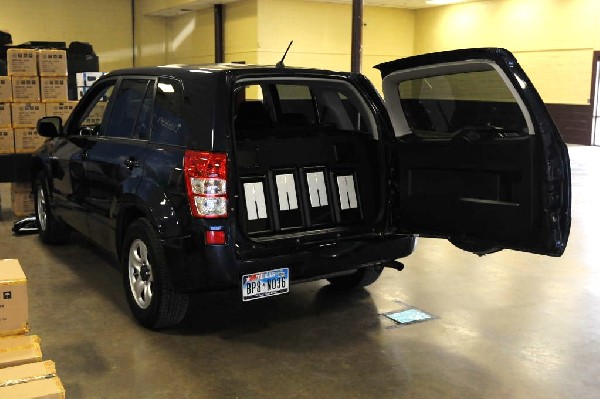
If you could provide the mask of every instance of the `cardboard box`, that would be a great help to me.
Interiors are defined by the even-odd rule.
[[[7,52],[8,75],[15,76],[37,76],[38,73],[37,68],[37,57],[35,49],[9,48]]]
[[[15,153],[33,153],[38,148],[45,142],[47,138],[39,135],[34,127],[27,128],[14,128],[15,146]]]
[[[32,215],[35,211],[33,194],[29,193],[13,193],[11,196],[11,205],[12,211],[14,215],[19,217],[28,216]]]
[[[0,128],[0,154],[11,154],[15,152],[14,141],[14,133],[12,128]]]
[[[13,213],[18,214],[18,216],[24,216],[31,215],[35,211],[34,207],[35,205],[33,196],[32,191],[31,183],[27,182],[13,182],[10,187],[11,195],[11,206],[13,210]]]
[[[1,374],[4,370],[4,368],[16,366],[23,364],[38,362],[42,360],[42,354],[40,344],[40,338],[36,335],[13,335],[13,336],[0,337],[0,382],[2,379]]]
[[[75,84],[79,87],[89,87],[97,80],[102,76],[106,74],[105,72],[78,72],[80,73],[76,73],[76,80],[77,84]]]
[[[0,102],[11,102],[12,100],[12,80],[10,76],[0,76]]]
[[[68,101],[68,78],[63,76],[64,77],[41,77],[40,80],[41,94],[41,98],[42,102],[61,102]]]
[[[0,103],[0,127],[11,127],[12,125],[11,104],[9,103]]]
[[[12,103],[11,107],[12,113],[12,124],[14,128],[21,127],[35,127],[39,119],[45,116],[45,107],[43,103],[36,102],[34,103]]]
[[[54,362],[50,361],[44,361],[7,368],[0,371],[0,398],[28,399],[65,399],[65,390],[56,372],[56,368]]]
[[[39,49],[37,55],[39,76],[68,76],[67,61],[67,55],[65,50]]]
[[[39,102],[41,97],[40,96],[40,82],[39,77],[35,76],[26,77],[18,76],[12,76],[12,84],[13,102]]]
[[[72,112],[75,107],[78,103],[77,101],[66,101],[68,102],[50,103],[45,103],[45,112],[46,116],[57,116],[61,117],[64,124]]]
[[[90,113],[83,122],[82,126],[94,127],[102,123],[103,117],[106,110],[107,104],[106,102],[98,102],[91,111]]]
[[[12,182],[10,187],[11,193],[31,193],[32,191],[32,187],[30,183],[28,182]]]
[[[11,335],[25,333],[29,331],[28,318],[28,303],[27,280],[18,260],[13,259],[0,260],[0,335]]]

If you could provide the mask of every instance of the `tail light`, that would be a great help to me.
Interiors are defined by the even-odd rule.
[[[184,173],[190,205],[193,216],[201,218],[220,218],[227,217],[227,196],[226,183],[227,159],[225,153],[220,153],[186,150],[184,157]]]

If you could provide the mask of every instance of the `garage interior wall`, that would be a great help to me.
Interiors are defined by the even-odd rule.
[[[2,0],[0,16],[0,30],[9,32],[12,36],[14,45],[31,41],[59,41],[69,43],[73,41],[88,42],[92,44],[96,53],[99,57],[101,70],[109,70],[131,66],[133,57],[131,0],[82,1],[58,0],[29,1],[25,0]]]
[[[280,60],[289,42],[295,41],[286,59],[287,65],[338,70],[350,70],[351,8],[345,4],[328,3],[293,0],[243,0],[225,5],[224,36],[225,62],[242,61],[249,63],[273,65]],[[156,65],[161,63],[209,63],[214,61],[214,20],[212,7],[177,16],[163,18],[147,15],[155,12],[165,6],[164,1],[156,0],[137,0],[136,5],[136,65]],[[403,9],[375,7],[365,7],[363,22],[363,72],[380,88],[380,75],[372,66],[380,62],[413,54],[415,12]],[[177,5],[177,0],[168,1],[169,8]]]
[[[592,83],[592,66],[594,62],[594,52],[600,48],[600,2],[593,0],[489,0],[421,10],[416,11],[415,32],[415,53],[422,53],[468,47],[505,47],[513,52],[539,92],[567,142],[577,144],[591,144],[592,115],[591,87]]]
[[[568,143],[590,144],[592,114],[591,91],[594,55],[600,48],[600,2],[593,0],[484,0],[417,10],[365,6],[363,21],[363,72],[380,88],[381,84],[378,72],[371,67],[382,61],[421,53],[458,48],[496,46],[508,48],[516,55],[542,96]],[[91,43],[99,57],[101,69],[106,71],[122,67],[182,63],[205,63],[214,61],[214,23],[212,6],[170,18],[149,15],[155,11],[181,5],[183,9],[191,0],[122,0],[88,1],[50,0],[41,1],[3,0],[0,16],[0,29],[11,33],[16,44],[31,41],[82,41]],[[225,3],[224,11],[225,60],[264,64],[273,64],[279,60],[290,40],[295,40],[286,61],[286,65],[344,70],[350,70],[351,4],[300,0],[243,0]],[[134,7],[135,26],[132,31],[132,3]]]

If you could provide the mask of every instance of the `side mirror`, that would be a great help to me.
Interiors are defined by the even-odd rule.
[[[62,135],[63,131],[62,121],[61,117],[55,116],[51,116],[47,117],[44,117],[38,120],[36,129],[39,135],[44,137],[53,138]]]

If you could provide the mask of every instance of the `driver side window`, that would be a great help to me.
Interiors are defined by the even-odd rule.
[[[115,87],[116,81],[114,81],[106,84],[103,89],[101,89],[89,104],[89,105],[79,119],[74,133],[80,135],[88,135],[100,136],[105,134],[106,125],[107,123],[106,112],[112,100],[112,94]]]

